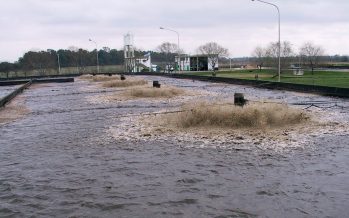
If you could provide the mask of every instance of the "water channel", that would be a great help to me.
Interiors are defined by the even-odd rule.
[[[157,111],[167,106],[175,106],[176,103],[139,100],[97,104],[88,100],[97,96],[120,92],[120,90],[102,88],[86,81],[78,80],[74,83],[51,84],[33,87],[27,90],[21,95],[30,111],[25,117],[6,124],[0,124],[0,217],[346,217],[349,211],[349,133],[332,134],[328,133],[315,135],[304,145],[281,150],[256,148],[251,144],[245,145],[250,149],[236,149],[236,145],[226,146],[193,146],[194,142],[180,141],[174,137],[166,139],[140,139],[115,138],[110,132],[110,127],[118,128],[122,121],[117,116]],[[274,90],[266,90],[248,87],[155,77],[143,77],[149,81],[154,80],[192,90],[203,90],[229,97],[235,92],[244,92],[248,99],[255,100],[261,99],[284,102],[292,104],[303,103],[297,107],[305,107],[310,104],[315,104],[332,119],[339,122],[349,122],[349,100]]]

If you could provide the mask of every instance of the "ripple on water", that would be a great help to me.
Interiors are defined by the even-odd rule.
[[[42,87],[28,90],[22,94],[27,97],[26,104],[32,112],[22,119],[4,126],[0,126],[0,217],[153,217],[254,217],[258,216],[265,217],[345,217],[348,213],[348,165],[349,149],[347,145],[348,134],[334,135],[339,130],[332,126],[334,130],[325,135],[320,132],[311,136],[312,147],[304,146],[292,147],[291,151],[285,151],[284,147],[297,146],[297,142],[286,142],[280,150],[277,143],[272,146],[264,146],[263,138],[256,144],[245,139],[223,142],[218,137],[211,141],[198,137],[178,137],[174,131],[168,135],[160,131],[157,136],[138,127],[132,118],[120,119],[120,115],[135,114],[158,111],[161,107],[178,106],[183,99],[163,102],[158,105],[156,101],[142,103],[143,100],[126,102],[103,102],[103,106],[87,100],[103,94],[101,88],[79,82],[75,84],[54,84],[50,87]],[[212,98],[233,96],[233,92],[244,92],[249,99],[265,98],[270,100],[281,99],[286,102],[317,100],[332,101],[334,99],[318,96],[297,96],[293,93],[257,89],[240,86],[204,83],[155,77],[145,77],[151,80],[159,80],[163,83],[184,86],[189,89],[204,90],[206,94],[212,92]],[[347,115],[338,108],[320,112],[336,122],[349,120]],[[348,106],[348,101],[335,99]],[[135,138],[134,131],[142,132]]]

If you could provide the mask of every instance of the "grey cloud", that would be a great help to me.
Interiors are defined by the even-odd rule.
[[[233,51],[234,55],[248,55],[254,46],[275,40],[276,23],[276,10],[270,6],[248,0],[127,0],[44,0],[13,0],[3,2],[0,12],[0,28],[2,29],[0,49],[0,60],[15,60],[24,51],[34,47],[44,48],[48,47],[57,48],[74,44],[92,49],[86,38],[94,37],[111,47],[122,47],[122,34],[128,31],[133,31],[142,44],[138,46],[147,49],[153,49],[160,40],[172,40],[172,35],[159,30],[159,26],[166,26],[180,31],[185,49],[191,51],[202,42],[214,40],[227,46]],[[281,7],[283,39],[294,40],[296,44],[312,39],[322,43],[330,37],[342,42],[343,34],[348,34],[349,16],[349,5],[346,0],[336,0],[332,1],[322,0],[277,0],[273,1]],[[348,45],[339,45],[334,42],[328,45],[330,52],[344,53],[349,50]]]

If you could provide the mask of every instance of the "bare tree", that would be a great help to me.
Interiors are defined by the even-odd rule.
[[[197,49],[198,53],[200,53],[208,56],[208,60],[209,60],[211,65],[213,69],[213,76],[217,75],[216,74],[215,72],[216,68],[216,64],[218,63],[218,59],[222,57],[226,57],[230,55],[229,54],[228,49],[225,48],[215,42],[210,42],[201,46]]]
[[[292,47],[292,44],[288,41],[283,41],[281,47],[281,68],[283,69],[287,69],[289,68],[292,61],[295,55],[294,51]]]
[[[161,53],[165,54],[166,63],[165,70],[170,66],[168,65],[173,65],[174,61],[174,54],[178,51],[178,46],[176,44],[167,42],[165,42],[158,46],[156,50]],[[170,56],[173,56],[173,57],[170,58]]]
[[[281,51],[280,53],[282,61],[281,62],[281,68],[284,69],[288,68],[288,66],[294,54],[292,46],[290,42],[286,41],[285,41],[281,43]],[[276,41],[276,43],[270,43],[266,50],[266,55],[271,63],[271,65],[276,67],[278,64],[278,59],[277,61],[278,55],[278,51],[279,45]]]
[[[69,57],[74,64],[75,65],[76,65],[77,72],[78,74],[80,70],[79,69],[79,48],[75,46],[70,46],[68,47],[69,55],[71,57]]]
[[[304,43],[302,47],[300,49],[300,54],[306,59],[310,66],[312,71],[312,74],[314,74],[314,69],[318,64],[320,60],[320,57],[324,55],[324,51],[322,47],[314,44],[310,42],[306,42],[308,43]]]
[[[109,53],[111,50],[109,47],[104,47],[101,49],[105,52]]]
[[[259,46],[255,48],[252,54],[253,58],[254,56],[257,63],[257,67],[259,67],[260,71],[261,71],[264,64],[266,60],[267,54],[266,49]]]
[[[162,53],[176,53],[178,49],[177,45],[173,43],[165,42],[163,43],[157,47],[157,50]]]

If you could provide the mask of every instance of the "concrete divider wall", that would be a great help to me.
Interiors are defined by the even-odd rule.
[[[0,86],[6,86],[17,85],[24,84],[30,81],[32,81],[34,83],[57,83],[70,82],[74,82],[74,78],[70,78],[72,77],[68,78],[45,78],[30,80],[18,80],[4,81],[0,81]]]
[[[182,79],[188,79],[204,81],[213,82],[218,82],[231,84],[244,85],[252,86],[261,88],[274,89],[293,91],[318,94],[322,95],[340,97],[349,98],[349,88],[340,88],[334,87],[320,86],[300,84],[289,83],[277,82],[273,82],[257,80],[250,80],[233,78],[215,77],[204,76],[200,76],[181,74],[175,74],[153,73],[139,73],[133,74],[125,73],[125,75],[141,75],[158,76],[162,76],[175,78]]]
[[[33,83],[60,83],[73,82],[76,80],[72,77],[67,77],[69,78],[51,78],[35,79],[34,78]]]
[[[74,82],[74,78],[46,78],[44,79],[26,80],[6,81],[0,81],[0,86],[6,86],[23,84],[25,85],[23,85],[6,96],[0,99],[0,108],[4,106],[8,103],[19,94],[21,93],[31,85],[31,84],[36,83],[57,83],[70,82]]]
[[[309,93],[312,93],[331,96],[344,97],[349,98],[349,89],[347,88],[328,87],[324,86],[316,86],[312,85],[298,84],[278,82],[274,82],[255,80],[248,80],[231,78],[215,77],[211,77],[203,78],[203,76],[180,75],[175,75],[175,77],[184,78],[203,80],[209,81],[220,82],[243,85],[249,85],[262,88],[275,89],[294,91]]]
[[[81,74],[65,74],[61,75],[57,75],[41,76],[35,76],[23,77],[7,78],[0,78],[0,82],[3,81],[13,81],[24,80],[29,81],[27,80],[42,79],[59,78],[76,77],[83,75]]]
[[[319,94],[332,96],[349,98],[349,88],[341,88],[321,86],[299,84],[278,82],[274,82],[255,80],[251,80],[232,78],[217,77],[201,76],[181,74],[155,73],[156,72],[143,72],[139,73],[110,73],[112,74],[137,75],[160,76],[170,77],[174,78],[183,79],[190,79],[203,81],[228,83],[231,84],[246,85],[263,88],[272,89],[276,89],[294,91]],[[64,76],[62,75],[58,75],[50,77],[32,77],[37,79],[33,80],[34,83],[47,82],[75,82],[73,77],[80,76],[80,74],[73,74],[69,75],[64,75],[65,76],[70,78],[58,78]],[[17,85],[26,83],[30,80],[26,79],[9,81],[3,80],[0,81],[0,86],[7,85]],[[104,75],[110,75],[105,73],[104,73]]]
[[[19,94],[23,92],[26,89],[32,84],[32,81],[30,81],[28,82],[12,92],[4,97],[0,99],[0,108],[3,107]]]

